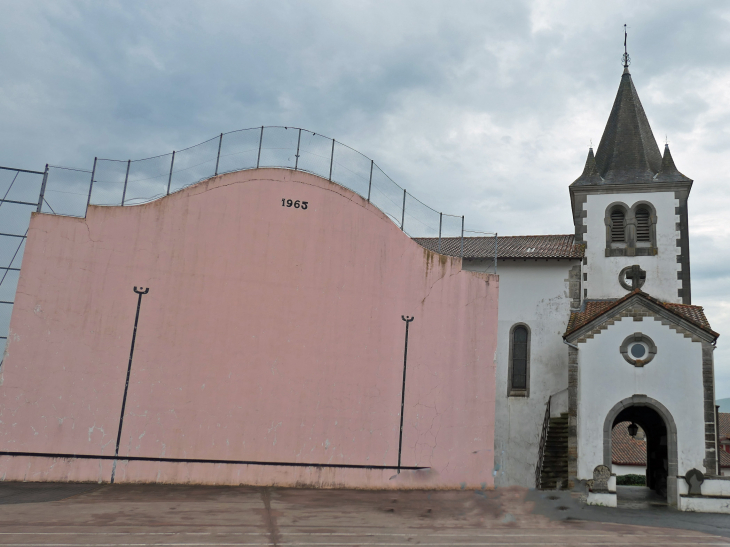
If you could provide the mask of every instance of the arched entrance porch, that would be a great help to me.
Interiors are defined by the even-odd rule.
[[[644,395],[635,395],[616,404],[607,415],[604,424],[604,464],[612,470],[612,429],[616,424],[626,421],[632,421],[638,425],[645,431],[647,439],[647,486],[665,496],[669,505],[677,506],[677,476],[678,472],[677,457],[677,432],[675,423],[669,411],[659,402]]]

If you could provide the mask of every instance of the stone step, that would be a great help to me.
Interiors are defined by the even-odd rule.
[[[540,479],[540,488],[544,490],[561,488],[567,486],[568,471],[568,414],[563,414],[559,417],[550,418],[548,425],[547,437],[545,443]]]

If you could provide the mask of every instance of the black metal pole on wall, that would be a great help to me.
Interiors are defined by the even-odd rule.
[[[335,139],[332,139],[331,159],[329,178],[330,182],[332,180],[333,164],[334,153],[335,143]]]
[[[141,305],[142,296],[149,292],[149,288],[142,289],[135,286],[134,291],[138,296],[138,301],[132,339],[124,392],[120,417],[117,440],[115,450],[115,457],[112,468],[111,483],[114,483],[117,459],[119,452],[124,417],[130,377],[132,363],[139,317]]]
[[[219,139],[219,144],[218,148],[216,164],[214,176],[218,175],[219,164],[221,149],[222,143],[223,133],[221,133]]]
[[[496,275],[497,273],[498,252],[498,235],[495,231],[495,233],[494,240],[495,238],[494,246],[495,250],[494,251],[494,271]]]
[[[300,152],[301,130],[302,132],[301,127],[298,131],[298,136],[297,149],[295,157],[295,170],[298,170],[298,163]]]
[[[464,216],[462,216],[461,231],[461,257],[463,260],[464,254]]]
[[[170,194],[171,182],[173,171],[175,156],[175,151],[173,151],[172,154],[171,164],[170,169],[167,188],[167,195],[169,195]]]
[[[257,169],[259,169],[262,144],[263,136],[264,126],[262,126],[260,132],[260,137],[258,153],[257,160]]]
[[[401,230],[404,231],[404,220],[406,201],[406,190],[404,189],[403,195],[402,214]]]
[[[438,253],[440,254],[441,252],[441,246],[442,226],[442,219],[443,213],[439,213],[440,216],[439,225]]]
[[[45,193],[46,186],[47,182],[49,169],[49,165],[46,164],[43,177],[42,182],[37,209],[37,212],[40,213],[42,209],[42,205]]]
[[[369,181],[368,194],[367,201],[370,202],[371,193],[372,181],[373,168],[374,164],[374,160],[371,160],[371,164]]]
[[[131,160],[128,160],[128,164],[127,166],[124,184],[123,192],[122,201],[121,205],[124,206],[128,181],[128,177],[131,163]]]
[[[406,322],[405,341],[403,374],[402,395],[400,417],[400,430],[399,437],[398,460],[398,473],[400,473],[401,465],[402,442],[403,434],[404,408],[404,404],[406,381],[407,355],[408,343],[409,325],[414,319],[414,317],[406,316],[402,316],[402,320]]]
[[[90,185],[89,192],[87,200],[87,211],[90,204],[90,202],[94,180],[95,172],[97,164],[97,157],[95,157],[93,166],[92,171]]]

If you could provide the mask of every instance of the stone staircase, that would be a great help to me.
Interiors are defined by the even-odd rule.
[[[550,417],[549,423],[540,475],[540,489],[547,490],[559,489],[567,488],[568,476],[568,414],[564,413],[557,417]]]

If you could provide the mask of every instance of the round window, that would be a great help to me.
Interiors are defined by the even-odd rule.
[[[620,348],[620,351],[626,361],[635,366],[642,367],[652,361],[657,352],[656,344],[647,336],[641,333],[635,333],[625,338]]]
[[[647,349],[644,344],[640,343],[636,343],[631,345],[630,350],[629,349],[631,356],[635,359],[641,359],[645,358],[646,354],[648,353]]]

